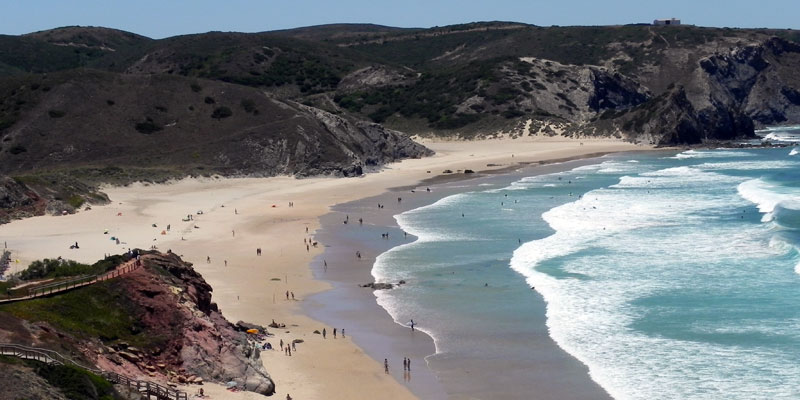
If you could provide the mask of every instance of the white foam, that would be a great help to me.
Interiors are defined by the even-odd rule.
[[[746,181],[738,185],[737,189],[740,196],[745,199],[757,205],[760,212],[765,213],[764,221],[772,220],[770,214],[774,209],[777,204],[784,201],[795,201],[800,200],[800,189],[790,188],[769,183],[759,178]]]
[[[792,156],[797,155],[798,153],[798,148],[794,148],[790,151],[789,155]]]
[[[779,126],[767,127],[764,129],[758,130],[754,132],[757,134],[761,134],[779,131],[800,131],[800,125],[792,125],[790,126]]]
[[[780,131],[778,132],[774,132],[770,133],[763,137],[763,141],[778,142],[793,143],[800,142],[800,134],[795,133]]]
[[[710,158],[744,157],[750,157],[755,155],[753,154],[741,151],[710,150],[709,150],[689,150],[678,154],[669,158],[678,159]]]
[[[768,170],[783,169],[796,168],[800,166],[797,162],[777,160],[775,161],[745,161],[731,162],[709,163],[698,164],[696,167],[708,170]]]
[[[786,354],[769,349],[743,354],[728,346],[647,336],[630,329],[630,325],[640,317],[631,302],[655,293],[668,292],[683,286],[691,287],[699,278],[713,286],[719,272],[710,266],[723,266],[749,259],[768,259],[786,253],[787,249],[768,245],[769,227],[765,225],[736,226],[707,223],[716,218],[714,211],[748,204],[733,188],[747,178],[727,176],[691,167],[676,167],[621,178],[618,184],[589,192],[582,199],[551,209],[542,216],[555,231],[552,236],[523,244],[514,253],[509,266],[526,277],[526,282],[542,294],[547,304],[547,323],[551,336],[563,348],[588,366],[591,376],[616,399],[698,399],[735,397],[744,399],[797,397],[795,389],[778,387],[764,395],[764,387],[776,387],[757,380],[767,370],[769,376],[788,377],[800,372],[800,366],[778,368],[782,360],[791,363]],[[644,193],[642,189],[648,187],[675,188]],[[580,251],[592,251],[585,257],[576,257]],[[692,384],[687,384],[686,377],[698,377]],[[571,278],[559,278],[560,274],[568,274]],[[770,329],[754,328],[744,332]],[[693,329],[706,329],[702,324]]]
[[[597,164],[587,165],[574,168],[571,172],[588,172],[606,174],[633,173],[632,172],[637,172],[640,167],[627,162],[623,162],[615,160],[610,160]]]

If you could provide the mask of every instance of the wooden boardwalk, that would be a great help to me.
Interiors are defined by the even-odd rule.
[[[32,360],[52,365],[72,365],[104,377],[110,382],[127,386],[135,390],[141,394],[147,399],[164,400],[188,400],[188,394],[182,391],[161,385],[153,382],[133,379],[123,375],[112,372],[100,370],[83,366],[71,360],[52,350],[25,346],[14,344],[6,344],[0,343],[0,355],[17,357],[21,359]]]
[[[18,297],[13,297],[5,299],[0,299],[0,304],[33,299],[48,296],[86,286],[118,277],[134,271],[141,266],[141,260],[132,259],[101,275],[81,276],[63,281],[30,288],[27,295]]]

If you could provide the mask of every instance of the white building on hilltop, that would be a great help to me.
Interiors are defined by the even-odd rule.
[[[653,25],[681,25],[681,23],[680,19],[672,18],[670,19],[658,19],[654,20]]]

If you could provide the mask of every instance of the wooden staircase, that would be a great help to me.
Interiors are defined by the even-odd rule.
[[[73,361],[52,350],[13,344],[8,344],[0,343],[0,355],[7,356],[11,356],[27,360],[32,360],[51,365],[72,365],[104,377],[104,378],[113,383],[127,386],[135,390],[145,396],[148,400],[152,399],[159,400],[188,400],[188,394],[182,391],[161,385],[153,382],[133,379],[123,375],[108,371],[104,371],[84,366]]]
[[[116,267],[115,269],[99,275],[81,276],[62,281],[40,286],[32,287],[25,296],[13,297],[5,299],[0,299],[0,304],[13,302],[33,299],[48,296],[86,286],[118,277],[134,271],[141,266],[141,260],[132,259]]]

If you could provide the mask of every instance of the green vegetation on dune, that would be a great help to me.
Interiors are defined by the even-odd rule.
[[[712,41],[732,33],[729,29],[680,26],[667,28],[642,25],[621,26],[527,27],[514,29],[461,32],[435,36],[406,37],[402,40],[387,40],[381,43],[372,43],[351,46],[353,49],[379,57],[387,62],[421,68],[438,68],[444,64],[463,64],[479,59],[489,59],[497,57],[531,57],[542,58],[575,65],[591,64],[598,65],[621,51],[627,54],[633,52],[634,61],[641,62],[648,58],[648,52],[655,57],[655,51],[667,47],[688,47]]]
[[[31,321],[44,321],[79,337],[88,338],[98,338],[104,342],[124,341],[141,348],[148,348],[161,343],[161,338],[142,332],[142,328],[136,317],[139,313],[127,299],[122,284],[119,280],[110,280],[48,297],[1,305],[0,312],[7,312],[17,317]]]
[[[492,114],[499,114],[507,118],[513,118],[524,115],[522,111],[511,109],[504,109],[523,93],[507,81],[503,80],[500,69],[505,66],[518,69],[523,73],[530,67],[516,59],[508,57],[499,57],[494,59],[474,61],[464,66],[423,73],[419,79],[409,85],[381,87],[350,93],[336,95],[333,100],[341,107],[351,112],[364,114],[375,122],[381,123],[397,114],[405,118],[425,118],[430,128],[447,130],[460,128],[479,121]],[[482,104],[476,104],[467,111],[459,111],[457,107],[472,97],[479,98],[491,107],[503,107],[502,111],[493,109],[488,111]]]
[[[105,56],[109,52],[95,48],[60,46],[32,38],[19,36],[0,35],[0,61],[4,64],[28,73],[43,73],[70,69],[87,66],[94,61]]]
[[[72,260],[56,259],[47,259],[34,261],[25,269],[19,273],[19,278],[23,280],[33,280],[64,277],[84,275],[96,275],[104,273],[127,261],[128,257],[121,255],[111,255],[91,265],[79,263]]]
[[[65,396],[72,400],[112,400],[120,398],[109,381],[102,377],[93,373],[71,365],[60,365],[60,366],[29,362],[28,364],[33,367],[35,372],[46,380],[52,385],[60,389]]]
[[[370,109],[368,116],[375,122],[382,122],[396,113],[408,118],[418,117],[426,119],[431,127],[445,129],[458,128],[480,119],[481,115],[458,113],[455,107],[468,98],[480,92],[480,88],[487,87],[493,82],[497,82],[496,66],[504,59],[474,62],[462,68],[425,73],[412,85],[382,87],[367,91],[337,95],[334,99],[340,106],[352,112],[359,112]]]
[[[114,389],[113,384],[104,378],[89,371],[70,365],[49,365],[30,360],[25,360],[9,356],[0,356],[0,364],[29,367],[36,374],[42,377],[51,385],[59,389],[67,398],[77,400],[112,400],[120,398]]]

